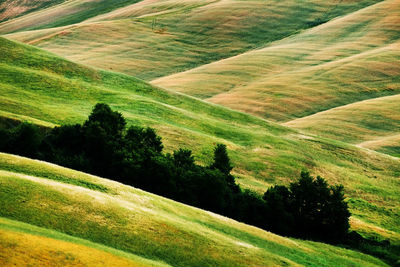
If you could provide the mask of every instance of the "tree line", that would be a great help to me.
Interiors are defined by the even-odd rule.
[[[288,186],[277,185],[269,188],[262,197],[251,191],[240,188],[231,172],[233,168],[225,144],[215,145],[212,163],[208,166],[202,166],[196,163],[191,150],[181,148],[171,153],[163,153],[163,145],[161,139],[152,128],[133,126],[127,127],[126,121],[121,113],[112,110],[108,105],[100,103],[95,106],[88,118],[83,124],[67,125],[44,131],[29,123],[22,123],[15,127],[0,129],[0,151],[39,159],[111,179],[194,206],[221,214],[252,225],[283,235],[330,242],[341,242],[348,234],[350,213],[344,198],[343,185],[331,186],[321,177],[314,178],[307,172],[302,172],[300,178]]]

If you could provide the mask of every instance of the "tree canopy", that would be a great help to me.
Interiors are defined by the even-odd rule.
[[[266,201],[268,216],[276,217],[277,221],[269,220],[271,228],[280,233],[289,233],[296,236],[304,238],[330,241],[343,239],[349,231],[349,220],[350,214],[347,203],[344,200],[344,189],[343,185],[329,186],[325,179],[319,176],[315,178],[311,176],[309,172],[302,171],[299,180],[290,184],[289,188],[282,186],[275,186],[267,190],[262,199]]]

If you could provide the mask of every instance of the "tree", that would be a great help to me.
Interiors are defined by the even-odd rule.
[[[304,238],[320,240],[331,242],[339,241],[347,235],[349,228],[349,218],[350,214],[347,204],[344,200],[343,185],[331,186],[321,177],[313,178],[309,172],[302,171],[299,180],[290,184],[289,188],[282,186],[274,186],[267,190],[263,197],[266,207],[266,228],[281,234],[296,236]]]
[[[230,173],[233,168],[230,162],[230,159],[228,155],[226,145],[222,144],[217,144],[217,145],[214,149],[214,158],[213,162],[210,167],[211,169],[215,169],[219,171],[224,175],[225,175],[225,179],[229,187],[233,193],[239,193],[240,189],[238,185],[236,184],[234,176],[230,174]]]
[[[193,168],[195,163],[194,158],[192,155],[192,154],[191,150],[185,149],[180,148],[179,150],[173,152],[173,156],[174,164],[176,167],[183,168]]]
[[[46,134],[40,147],[40,157],[45,160],[53,162],[57,164],[72,168],[86,171],[90,171],[88,159],[84,153],[85,139],[83,134],[82,127],[79,123],[74,125],[67,125],[54,128]]]
[[[233,217],[238,220],[266,229],[265,219],[265,215],[267,214],[266,210],[265,203],[258,194],[247,189],[239,192],[241,194],[234,194],[234,210]]]
[[[103,129],[107,135],[115,136],[119,137],[122,136],[124,130],[126,125],[126,122],[124,118],[121,113],[112,110],[107,104],[101,103],[96,104],[88,118],[88,120],[84,122],[84,127],[86,127],[90,124],[94,123],[98,123],[98,126]]]
[[[39,147],[42,140],[42,137],[38,129],[35,125],[27,123],[22,123],[13,129],[9,130],[7,135],[6,133],[4,138],[8,140],[4,147],[4,151],[11,153],[17,154],[22,156],[33,157],[33,158],[37,157],[37,152]],[[6,136],[8,135],[8,139]]]
[[[350,213],[347,204],[344,200],[343,185],[335,186],[329,186],[325,180],[319,176],[316,179],[307,172],[302,171],[299,181],[290,184],[291,204],[291,208],[296,224],[296,228],[297,234],[303,237],[324,240],[328,241],[341,239],[348,233],[349,225],[349,219]]]
[[[346,236],[349,228],[349,212],[347,204],[344,200],[344,189],[342,185],[331,186],[321,177],[314,178],[307,172],[302,172],[300,179],[289,186],[275,186],[268,189],[262,197],[248,190],[242,191],[231,173],[232,167],[226,146],[218,143],[214,150],[213,164],[205,167],[196,164],[191,151],[187,149],[180,149],[170,154],[164,154],[162,141],[154,129],[132,126],[126,131],[126,122],[121,113],[113,111],[107,104],[97,104],[84,124],[68,125],[54,128],[45,133],[33,125],[23,123],[12,129],[0,129],[0,151],[41,158],[41,159],[106,177],[156,193],[195,206],[220,213],[251,224],[282,234],[326,241],[336,241]]]
[[[217,145],[214,150],[214,160],[211,166],[209,166],[213,169],[217,169],[223,173],[223,174],[228,175],[232,169],[233,168],[231,165],[229,157],[227,152],[226,145],[222,144],[217,144]]]
[[[161,154],[163,147],[161,139],[156,133],[154,129],[150,128],[144,128],[137,126],[131,126],[124,137],[125,142],[125,146],[126,146],[128,150],[132,150],[145,156],[145,155],[150,156],[154,154]]]
[[[266,211],[265,218],[265,222],[267,229],[279,234],[292,235],[294,227],[294,220],[293,215],[291,212],[291,193],[287,187],[279,185],[277,185],[268,189],[263,196],[263,200],[265,201]]]
[[[191,170],[186,171],[191,175],[186,175],[186,179],[187,178],[184,190],[188,187],[196,202],[192,203],[185,202],[207,210],[213,211],[224,214],[225,213],[231,199],[231,191],[225,180],[225,175],[219,171],[199,166]]]

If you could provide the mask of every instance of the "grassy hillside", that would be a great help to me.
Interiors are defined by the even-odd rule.
[[[55,5],[63,2],[67,0],[37,0],[33,1],[25,0],[2,0],[0,3],[0,22],[8,20],[17,17],[30,13],[34,11]]]
[[[306,117],[287,122],[285,125],[316,134],[321,135],[356,144],[371,141],[377,141],[381,139],[391,138],[399,134],[400,124],[400,95],[394,95],[362,101],[339,107],[322,112]]]
[[[7,5],[8,14],[0,24],[0,34],[52,51],[77,62],[109,70],[101,70],[77,64],[36,48],[0,38],[0,124],[11,120],[28,121],[46,127],[83,121],[95,103],[104,102],[123,113],[129,124],[155,127],[169,152],[181,146],[192,149],[198,162],[209,165],[214,143],[227,143],[234,166],[234,174],[241,186],[262,193],[272,184],[287,184],[298,176],[302,169],[310,169],[313,175],[321,175],[333,184],[343,183],[352,214],[351,227],[369,238],[389,239],[392,246],[380,253],[392,253],[389,258],[397,258],[400,246],[400,158],[399,140],[400,52],[399,0],[304,1],[296,0],[278,1],[210,0],[202,1],[153,0],[43,1],[32,3],[26,1],[0,2],[0,16],[5,14],[1,5]],[[316,243],[285,239],[213,214],[195,209],[116,183],[49,164],[0,153],[0,202],[5,204],[0,214],[0,262],[10,265],[41,257],[42,263],[134,265],[226,266],[295,265],[319,266],[346,265],[383,265],[380,261],[360,254]],[[154,86],[128,75],[135,75],[153,82]],[[11,260],[6,256],[15,251]],[[28,249],[34,242],[36,249]]]
[[[35,266],[39,265],[44,266],[122,266],[168,266],[160,262],[153,261],[99,244],[65,234],[52,230],[0,217],[0,263],[4,266]]]
[[[305,116],[339,106],[367,99],[400,93],[400,27],[399,20],[400,2],[396,0],[387,0],[319,26],[253,51],[184,72],[154,80],[154,84],[192,95],[238,110],[244,111],[268,119],[282,122]]]
[[[359,146],[362,147],[374,150],[391,155],[396,157],[400,157],[400,134],[394,134],[396,135],[382,137],[378,137],[378,138],[360,143]]]
[[[242,53],[281,39],[341,15],[347,14],[377,2],[376,0],[323,1],[319,0],[305,1],[299,0],[275,1],[254,0],[250,1],[222,0],[209,0],[205,1],[195,0],[187,1],[167,0],[157,1],[145,0],[95,17],[78,24],[57,28],[50,27],[66,25],[57,21],[81,15],[57,14],[59,7],[64,14],[67,9],[61,5],[45,11],[31,14],[10,22],[0,24],[0,34],[21,31],[8,37],[26,42],[56,53],[73,61],[128,74],[148,80],[185,70]],[[114,1],[103,1],[103,7],[114,6]],[[35,31],[27,31],[34,29],[44,29]],[[97,10],[91,9],[96,14]]]
[[[283,238],[257,228],[245,225],[215,214],[184,205],[114,182],[67,169],[47,163],[0,153],[0,200],[4,204],[0,212],[0,258],[0,262],[3,266],[21,262],[39,264],[51,263],[78,264],[102,264],[142,266],[271,266],[279,265],[296,266],[302,265],[311,266],[385,266],[381,261],[356,252],[314,242]],[[80,184],[93,183],[107,190],[102,192],[75,185],[78,181]],[[62,183],[59,179],[62,175],[68,183]]]
[[[390,239],[395,244],[400,243],[399,206],[399,182],[400,167],[399,160],[374,152],[343,143],[301,134],[295,130],[278,125],[253,116],[237,112],[176,93],[153,87],[144,82],[125,75],[96,70],[73,63],[38,49],[0,38],[0,47],[3,52],[0,56],[0,115],[9,118],[30,121],[47,126],[60,124],[81,122],[86,118],[94,104],[100,101],[108,103],[115,109],[122,112],[129,124],[153,126],[163,138],[167,152],[182,146],[193,149],[197,160],[204,164],[209,164],[214,144],[220,142],[227,144],[235,167],[234,173],[244,188],[250,188],[261,193],[270,185],[277,183],[287,184],[298,176],[301,169],[308,168],[315,174],[321,175],[334,184],[341,183],[346,187],[346,193],[349,197],[351,210],[357,220],[354,226],[360,229],[368,236],[375,235],[374,228],[379,227],[379,236]],[[2,168],[8,168],[5,163]]]
[[[387,138],[398,135],[393,117],[398,115],[396,109],[374,107],[374,122],[365,121],[365,116],[373,114],[371,110],[346,119],[346,127],[336,127],[352,111],[347,105],[340,115],[337,110],[321,113],[332,108],[354,103],[353,108],[358,109],[362,100],[399,94],[400,54],[398,12],[400,8],[399,1],[387,0],[376,4],[372,1],[354,1],[322,3],[318,1],[308,2],[307,6],[297,1],[266,3],[259,1],[208,1],[141,1],[137,3],[121,1],[122,7],[112,11],[108,1],[103,1],[97,6],[88,6],[81,12],[68,13],[65,4],[31,14],[10,22],[0,24],[0,31],[7,32],[18,26],[22,32],[7,36],[51,50],[79,62],[136,75],[148,79],[215,61],[210,64],[172,75],[153,80],[153,84],[189,94],[218,104],[273,120],[326,137],[356,144],[374,141],[368,148],[398,156],[398,146]],[[260,46],[264,47],[222,60],[217,60]],[[347,15],[318,26],[317,25],[343,13]],[[80,21],[86,22],[59,28],[51,28],[56,25],[66,25]],[[375,113],[390,111],[391,115],[385,118]],[[319,119],[325,113],[336,120]],[[44,17],[53,21],[38,25],[37,19],[44,23]],[[267,44],[294,33],[298,33],[286,39]],[[74,6],[83,5],[83,1],[74,1]],[[61,16],[53,16],[61,10],[66,12]],[[36,28],[47,28],[37,31],[24,31]],[[383,102],[377,100],[366,107]],[[302,9],[295,9],[296,5],[302,5]],[[91,18],[84,16],[89,11]],[[391,101],[390,108],[397,102]],[[308,117],[317,112],[318,116]]]
[[[94,1],[90,0],[64,0],[48,1],[44,0],[36,1],[26,1],[21,0],[17,1],[7,1],[3,4],[6,14],[10,12],[14,9],[27,9],[30,14],[26,16],[17,18],[3,23],[5,28],[9,31],[13,32],[22,29],[33,29],[48,28],[68,25],[81,22],[89,18],[94,17],[100,14],[106,13],[123,6],[138,2],[139,0],[98,0]],[[52,7],[43,9],[51,5]],[[36,10],[38,11],[32,13],[31,12]]]

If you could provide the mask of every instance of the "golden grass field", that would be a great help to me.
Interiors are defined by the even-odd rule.
[[[339,106],[378,96],[399,94],[400,54],[399,38],[400,28],[399,18],[400,0],[390,0],[379,3],[343,17],[337,18],[327,23],[305,31],[291,37],[272,43],[264,48],[255,50],[180,73],[153,80],[153,84],[200,97],[209,101],[260,116],[267,119],[283,122]],[[385,14],[379,17],[375,14]]]
[[[308,116],[290,121],[284,124],[284,125],[298,129],[318,135],[322,135],[334,139],[342,140],[348,142],[358,144],[366,144],[369,142],[375,142],[389,138],[395,141],[400,127],[400,95],[393,95],[361,101],[331,109]]]
[[[37,0],[33,1],[25,0],[5,0],[0,2],[0,22],[3,21],[9,20],[16,17],[21,16],[30,12],[53,5],[62,2],[66,0]]]
[[[294,34],[298,31],[309,27],[309,23],[319,19],[330,19],[335,16],[342,15],[376,2],[376,0],[348,1],[328,1],[315,0],[311,1],[289,0],[284,2],[275,0],[268,4],[264,0],[241,1],[226,0],[192,1],[165,0],[159,1],[141,1],[89,19],[77,24],[62,23],[63,18],[74,15],[74,9],[81,0],[67,2],[49,9],[39,11],[1,24],[0,33],[18,32],[8,37],[35,45],[77,62],[124,73],[148,80],[174,73],[242,53]],[[51,28],[57,24],[59,28]]]
[[[137,263],[128,259],[122,258],[106,252],[70,242],[66,242],[37,235],[0,229],[0,263],[4,266],[56,266],[147,266],[149,265]],[[5,221],[3,218],[2,222],[7,222],[11,224],[16,224],[12,221]]]
[[[208,165],[215,143],[226,143],[235,168],[234,173],[242,187],[262,193],[272,184],[287,184],[295,179],[302,169],[310,169],[313,175],[321,175],[333,184],[343,183],[352,214],[351,227],[366,236],[390,240],[391,244],[400,245],[400,144],[400,111],[399,107],[400,77],[400,0],[323,1],[275,0],[268,3],[260,0],[244,1],[222,0],[142,0],[94,1],[70,0],[44,8],[34,7],[21,17],[16,13],[0,24],[0,34],[7,38],[23,42],[50,51],[71,61],[25,45],[0,38],[0,117],[30,122],[47,127],[68,123],[82,123],[96,102],[106,102],[126,116],[128,123],[155,127],[169,152],[182,146],[193,149],[197,162]],[[3,199],[11,199],[10,205],[20,204],[10,192],[28,193],[35,197],[30,206],[0,212],[0,247],[10,250],[5,240],[11,240],[20,251],[29,248],[28,239],[47,252],[43,260],[48,264],[62,263],[98,265],[79,251],[84,245],[100,261],[112,265],[114,261],[128,264],[197,266],[232,265],[312,265],[319,266],[384,264],[370,257],[317,243],[282,238],[242,224],[108,181],[36,161],[0,154],[0,176],[9,190],[3,191]],[[95,192],[81,187],[78,178],[112,187],[110,192]],[[56,219],[43,207],[67,207],[71,202],[75,209],[60,209]],[[75,213],[81,215],[87,213],[94,217],[78,216],[81,222],[67,221],[71,226],[59,222]],[[123,213],[141,220],[123,221]],[[38,250],[31,250],[31,257],[39,260]],[[15,256],[16,264],[26,259],[23,255]],[[21,221],[31,224],[8,229]],[[150,81],[152,86],[129,75]],[[38,213],[37,217],[29,213],[29,208]],[[132,209],[121,208],[121,201]],[[88,225],[95,227],[95,232],[89,232]],[[49,255],[58,255],[52,263]],[[51,243],[55,245],[52,251],[46,244]],[[48,183],[45,177],[58,181]],[[52,229],[60,233],[44,233]],[[42,207],[40,201],[50,203]],[[0,261],[8,254],[0,254]],[[65,249],[66,254],[56,252]]]
[[[367,148],[398,157],[400,157],[399,148],[400,138],[400,134],[396,134],[394,135],[382,137],[378,137],[375,139],[368,141],[363,142],[359,144],[357,144],[361,147]]]

